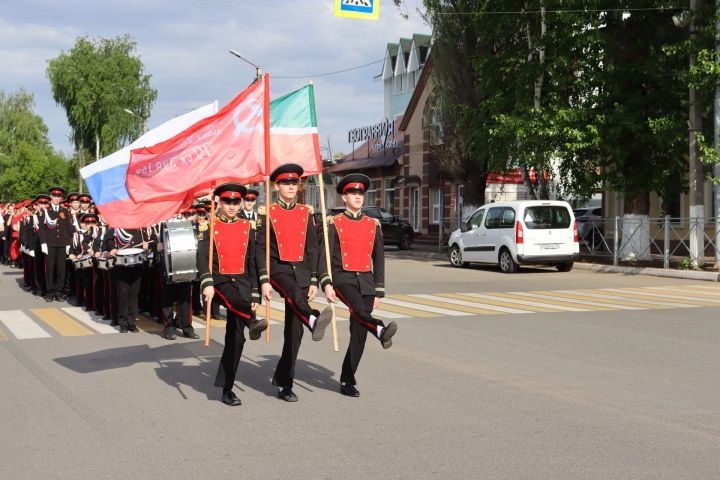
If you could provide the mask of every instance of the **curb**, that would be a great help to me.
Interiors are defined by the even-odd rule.
[[[589,270],[600,273],[619,273],[629,275],[643,275],[715,282],[720,282],[720,272],[713,272],[686,270],[682,270],[642,267],[634,267],[618,266],[579,262],[577,261],[573,264],[575,269]],[[412,259],[420,261],[425,260],[434,260],[447,261],[447,255],[435,252],[416,251],[386,251],[386,256],[393,258]]]
[[[575,262],[574,268],[603,273],[620,273],[628,275],[645,275],[693,280],[698,280],[716,282],[720,281],[720,273],[714,272],[652,268],[631,267]]]

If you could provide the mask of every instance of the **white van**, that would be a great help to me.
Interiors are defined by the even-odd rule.
[[[448,242],[450,263],[456,267],[462,267],[471,262],[494,264],[499,264],[503,273],[515,273],[521,264],[542,264],[556,266],[560,272],[570,272],[579,253],[579,243],[577,226],[572,209],[568,203],[563,201],[540,201],[530,200],[487,204],[475,210],[468,220],[461,224],[461,228],[451,234]]]

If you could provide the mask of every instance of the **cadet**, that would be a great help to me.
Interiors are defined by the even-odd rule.
[[[292,403],[299,400],[292,390],[295,366],[303,333],[303,325],[311,331],[313,340],[318,341],[323,338],[324,332],[332,317],[331,309],[327,308],[321,313],[308,305],[317,295],[318,242],[311,207],[295,203],[298,187],[303,168],[295,164],[285,164],[275,169],[270,177],[278,194],[278,201],[270,207],[266,217],[271,229],[270,246],[270,277],[266,267],[266,251],[265,228],[260,228],[257,233],[258,257],[258,269],[263,296],[267,302],[271,300],[271,286],[285,299],[285,318],[283,351],[273,377],[273,384],[279,387],[278,397]]]
[[[329,301],[335,301],[335,294],[350,310],[350,339],[348,349],[342,366],[340,391],[344,396],[359,397],[359,391],[355,388],[356,382],[355,374],[362,356],[368,332],[378,338],[385,350],[392,345],[392,338],[398,329],[394,321],[385,326],[381,320],[372,317],[372,310],[379,306],[381,298],[385,296],[384,277],[384,248],[381,228],[377,220],[364,215],[361,211],[365,192],[370,184],[370,178],[361,174],[350,174],[341,179],[337,186],[337,192],[341,194],[346,207],[345,211],[329,219],[328,238],[332,272],[332,282],[327,274],[325,261],[320,264],[320,283]]]
[[[71,214],[68,209],[60,205],[66,190],[61,187],[56,186],[50,188],[51,205],[45,210],[42,222],[39,226],[39,235],[42,251],[46,257],[46,278],[47,294],[45,298],[47,302],[65,300],[66,296],[63,291],[66,277],[66,256],[69,252],[70,245],[74,231]]]
[[[217,187],[214,193],[219,199],[219,214],[215,220],[213,231],[214,242],[212,274],[209,269],[210,234],[206,231],[199,243],[197,253],[197,266],[200,277],[200,282],[205,302],[210,303],[216,295],[228,310],[224,348],[214,385],[223,388],[221,400],[227,405],[234,406],[241,405],[241,401],[232,391],[245,340],[243,327],[248,326],[250,340],[258,340],[267,326],[267,320],[257,319],[254,313],[260,301],[260,297],[257,286],[257,274],[255,258],[255,246],[252,240],[251,223],[238,217],[241,198],[246,192],[245,186],[234,183],[227,183]]]

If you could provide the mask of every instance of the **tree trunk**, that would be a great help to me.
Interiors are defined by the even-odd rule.
[[[624,260],[650,260],[650,232],[648,219],[649,207],[649,192],[643,192],[632,196],[626,196],[624,199],[624,213],[621,225],[618,233],[621,237],[619,256]]]
[[[533,185],[531,180],[527,163],[523,163],[521,170],[524,184],[528,192],[528,196],[530,200],[538,200],[535,192],[535,186]]]

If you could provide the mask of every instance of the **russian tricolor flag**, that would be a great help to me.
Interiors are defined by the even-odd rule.
[[[189,207],[192,199],[165,201],[141,204],[134,203],[129,195],[126,185],[126,178],[131,150],[155,145],[173,137],[204,118],[215,114],[218,110],[217,101],[168,121],[148,132],[126,147],[83,168],[80,172],[97,207],[110,226],[121,228],[137,228],[151,225],[168,219],[182,209]]]

